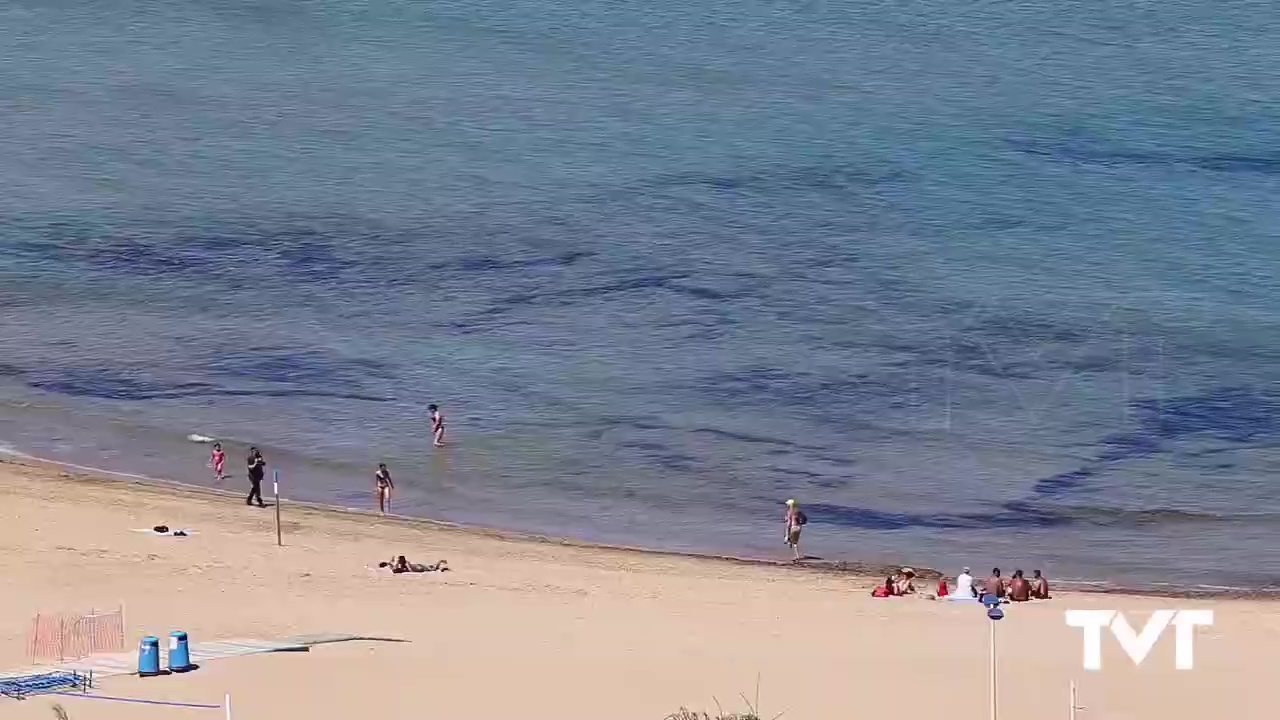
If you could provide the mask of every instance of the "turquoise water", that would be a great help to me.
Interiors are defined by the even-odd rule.
[[[290,495],[366,507],[373,463],[386,460],[397,475],[397,510],[462,521],[673,548],[780,556],[780,501],[797,496],[809,509],[808,550],[820,557],[1019,567],[1118,583],[1280,584],[1276,463],[1280,441],[1280,152],[1280,13],[1268,4],[907,3],[569,3],[529,0],[506,2],[172,2],[12,2],[0,7],[0,114],[0,442],[14,449],[117,470],[205,481],[207,448],[183,439],[192,432],[230,440],[237,477],[244,443],[262,445]],[[452,447],[432,451],[424,419],[427,402],[444,405]]]

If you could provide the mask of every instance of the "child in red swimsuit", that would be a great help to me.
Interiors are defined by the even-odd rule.
[[[212,450],[210,461],[210,466],[215,470],[215,480],[219,480],[226,479],[223,470],[225,459],[225,454],[220,443],[215,443]]]

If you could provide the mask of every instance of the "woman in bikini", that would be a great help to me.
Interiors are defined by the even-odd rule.
[[[794,550],[794,562],[800,562],[802,557],[799,546],[802,527],[808,521],[794,499],[787,499],[786,504],[786,509],[784,517],[784,536],[786,544]]]
[[[433,436],[433,445],[436,447],[442,447],[445,433],[445,425],[443,417],[437,404],[429,404],[429,408],[431,428]]]
[[[389,471],[385,463],[380,463],[375,473],[375,489],[379,507],[380,513],[385,515],[390,506],[391,491],[394,487]]]

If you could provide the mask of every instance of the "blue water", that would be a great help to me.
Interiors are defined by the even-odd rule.
[[[368,507],[373,462],[388,461],[397,479],[398,512],[661,547],[781,557],[780,501],[795,496],[808,508],[807,552],[829,559],[906,560],[948,568],[997,564],[1120,583],[1280,584],[1280,492],[1280,14],[1271,3],[957,3],[701,2],[309,0],[8,1],[0,11],[0,444],[70,462],[203,482],[208,448],[183,439],[192,431],[229,440],[237,489],[244,444],[262,445],[290,496]],[[427,402],[444,406],[452,446],[432,451],[424,421]]]

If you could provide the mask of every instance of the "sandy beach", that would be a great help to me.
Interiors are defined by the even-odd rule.
[[[213,703],[231,693],[237,719],[482,717],[629,718],[659,720],[680,708],[744,710],[741,694],[760,699],[762,717],[835,718],[891,713],[961,720],[988,719],[987,622],[977,606],[912,598],[872,599],[867,590],[876,580],[847,573],[600,548],[285,503],[283,547],[276,547],[272,511],[246,507],[239,498],[195,488],[101,478],[27,461],[0,462],[0,671],[25,666],[25,631],[35,613],[126,605],[127,642],[183,628],[195,641],[237,637],[280,638],[299,633],[346,632],[402,638],[403,644],[348,643],[292,653],[221,659],[180,677],[105,679],[99,693]],[[1280,632],[1272,601],[1244,599],[1182,599],[1057,592],[1053,601],[1010,608],[999,627],[999,702],[1002,717],[1066,718],[1068,682],[1080,684],[1084,720],[1196,719],[1224,710],[1237,718],[1272,718],[1280,690],[1269,682]],[[1153,608],[1206,608],[1216,611],[1216,624],[1196,633],[1194,671],[1173,670],[1173,631],[1165,634],[1141,668],[1135,668],[1111,637],[1104,635],[1102,672],[1083,672],[1081,632],[1063,623],[1067,607],[1122,609],[1138,625]],[[214,717],[210,712],[59,697],[71,718]],[[452,572],[397,577],[368,569],[394,553],[420,563],[447,559]],[[0,718],[50,718],[51,698],[0,701]],[[162,523],[197,530],[190,538],[159,537],[130,531]],[[1012,567],[1018,558],[974,558],[973,568]]]

